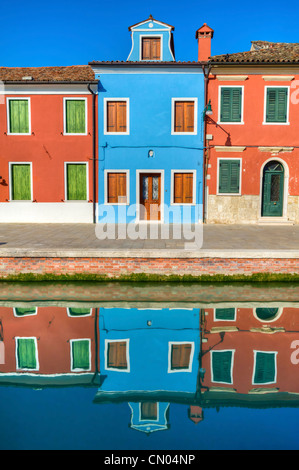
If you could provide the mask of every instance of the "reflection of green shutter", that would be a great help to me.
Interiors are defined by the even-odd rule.
[[[36,308],[34,307],[30,307],[26,308],[17,308],[16,307],[15,312],[17,316],[22,316],[31,315],[36,313]]]
[[[86,119],[85,112],[85,100],[66,100],[66,133],[75,134],[83,134],[86,132],[85,119]]]
[[[28,100],[9,100],[9,118],[10,116],[9,125],[9,133],[23,134],[21,133],[29,134],[29,111]]]
[[[85,164],[67,164],[67,200],[87,200],[86,166]]]
[[[31,172],[30,165],[26,164],[11,165],[12,190],[12,200],[31,200]]]
[[[90,310],[88,307],[87,309],[81,308],[69,308],[69,311],[70,315],[75,316],[79,316],[88,315],[90,314]]]
[[[212,351],[212,364],[213,378],[213,382],[230,383],[232,382],[231,373],[232,351]]]
[[[287,106],[288,88],[267,88],[267,92],[266,115],[266,122],[287,122]]]
[[[233,308],[217,308],[215,311],[215,319],[218,320],[234,320],[235,316],[235,309]]]
[[[254,379],[254,384],[260,384],[273,383],[275,380],[275,353],[257,352],[256,355],[256,361]]]
[[[73,369],[80,369],[89,370],[90,368],[90,360],[89,345],[89,341],[87,340],[81,340],[79,341],[73,341],[72,344]]]
[[[241,122],[242,95],[242,89],[238,87],[235,88],[231,87],[226,88],[222,86],[221,91],[221,122]]]
[[[34,339],[30,338],[19,338],[17,341],[17,349],[18,363],[18,367],[21,369],[37,369],[36,356],[35,343]]]
[[[239,193],[240,185],[240,160],[221,160],[219,163],[219,193]]]

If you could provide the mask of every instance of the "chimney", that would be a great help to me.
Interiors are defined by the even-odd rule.
[[[198,61],[208,61],[208,60],[211,55],[211,40],[213,37],[214,32],[205,22],[204,25],[196,31],[196,39],[198,39]]]

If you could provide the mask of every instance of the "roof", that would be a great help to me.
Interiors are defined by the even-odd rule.
[[[94,66],[111,66],[109,65],[116,66],[158,66],[156,67],[163,66],[195,66],[200,67],[205,62],[191,61],[92,61],[94,62],[89,62],[89,65]]]
[[[155,19],[154,19],[152,15],[150,15],[147,19],[130,26],[128,27],[129,31],[133,28],[144,23],[148,21],[154,21],[159,23],[170,28],[173,30],[175,29],[174,26],[168,24]]]
[[[49,67],[0,67],[0,80],[7,82],[16,82],[33,83],[31,82],[59,83],[64,82],[69,83],[74,82],[76,83],[81,82],[85,83],[95,81],[95,75],[92,69],[89,65],[80,65],[76,66],[69,66],[61,67],[63,66]]]
[[[217,55],[210,58],[213,63],[217,62],[226,63],[299,63],[299,43],[279,43],[264,41],[252,41],[251,51],[242,52],[229,54]]]

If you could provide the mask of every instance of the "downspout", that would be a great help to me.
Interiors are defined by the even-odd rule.
[[[203,130],[204,134],[203,139],[204,147],[204,151],[203,174],[203,223],[206,223],[206,184],[207,168],[209,156],[209,150],[207,146],[206,132],[207,128],[207,124],[205,114],[204,117],[204,123]],[[204,74],[204,107],[208,106],[208,90],[209,76],[211,69],[211,64],[208,64],[206,69],[206,65],[202,65],[202,69]]]
[[[96,98],[97,92],[94,92],[91,87],[91,86],[90,82],[88,85],[88,89],[93,96],[93,125],[93,155],[92,160],[93,158],[93,222],[95,225],[96,221],[96,200],[97,188],[96,181],[97,183],[96,164]]]

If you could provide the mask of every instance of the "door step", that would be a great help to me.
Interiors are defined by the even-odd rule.
[[[286,219],[278,218],[270,218],[264,217],[266,218],[258,219],[257,224],[260,225],[296,225],[295,222]]]

